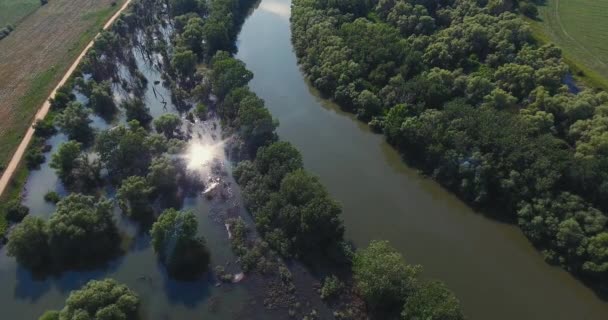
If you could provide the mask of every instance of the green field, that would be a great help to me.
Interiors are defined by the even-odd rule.
[[[40,0],[0,0],[0,28],[1,28],[9,24],[15,24],[23,18],[41,6]]]
[[[539,6],[539,20],[530,22],[537,38],[545,42],[552,42],[561,47],[568,62],[583,82],[590,86],[608,88],[608,0],[546,0],[545,4]]]

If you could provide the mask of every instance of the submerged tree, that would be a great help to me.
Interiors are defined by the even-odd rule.
[[[117,253],[120,240],[117,228],[114,222],[112,211],[112,202],[105,200],[96,201],[93,197],[80,194],[71,194],[58,202],[55,213],[49,218],[49,234],[50,252],[55,262],[59,265],[68,265],[83,266],[98,262],[112,256]]]
[[[89,142],[93,137],[93,130],[90,126],[91,121],[89,118],[90,111],[77,102],[71,102],[61,113],[56,116],[55,120],[57,125],[63,133],[67,135],[70,139],[85,143]]]
[[[141,219],[151,218],[153,211],[151,204],[151,196],[154,190],[153,186],[150,186],[145,178],[138,176],[132,176],[123,180],[121,185],[117,192],[118,204],[126,215],[132,218]]]
[[[29,269],[38,270],[47,266],[49,261],[48,228],[46,223],[43,219],[36,217],[27,217],[11,231],[9,235],[9,241],[7,245],[7,254],[15,258],[19,264]]]
[[[66,301],[65,307],[59,311],[48,311],[38,320],[88,319],[133,319],[137,318],[137,312],[140,304],[139,297],[125,285],[120,284],[112,279],[105,279],[103,280],[91,280],[82,288],[78,290],[72,291]]]
[[[169,139],[174,137],[179,130],[182,124],[181,119],[177,116],[173,114],[169,113],[162,115],[158,118],[154,120],[154,126],[157,132],[165,135],[165,137]]]
[[[208,269],[210,258],[203,236],[197,236],[198,223],[195,216],[191,211],[181,212],[174,209],[169,209],[164,211],[153,225],[151,230],[152,240],[152,245],[160,260],[166,267],[169,273],[173,277],[183,279],[188,279],[197,278]]]

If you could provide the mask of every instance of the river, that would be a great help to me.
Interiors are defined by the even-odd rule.
[[[238,56],[256,76],[249,85],[266,103],[271,112],[280,122],[278,133],[281,138],[291,142],[302,152],[306,168],[318,175],[333,196],[343,204],[347,238],[362,247],[373,239],[388,239],[406,258],[408,262],[424,265],[425,276],[442,279],[460,298],[465,314],[472,319],[548,319],[608,319],[608,304],[564,270],[546,264],[538,251],[533,248],[517,227],[490,219],[474,211],[434,182],[421,176],[402,162],[399,154],[386,143],[381,135],[373,134],[367,126],[320,97],[307,83],[297,63],[290,39],[289,19],[290,0],[262,0],[255,12],[246,20],[237,42]]]
[[[256,75],[250,87],[266,101],[273,115],[280,120],[279,135],[301,149],[307,169],[318,175],[333,195],[343,204],[347,238],[362,246],[372,239],[386,239],[399,249],[410,263],[419,263],[425,265],[425,276],[441,278],[462,300],[465,313],[472,319],[608,319],[608,304],[600,300],[588,289],[564,271],[547,265],[516,227],[488,219],[472,210],[431,181],[424,178],[403,164],[398,154],[384,142],[382,136],[372,133],[366,126],[319,97],[307,84],[297,65],[290,41],[288,0],[263,0],[246,21],[238,40],[238,55]],[[112,262],[106,267],[84,272],[67,272],[55,277],[37,279],[6,255],[5,248],[0,249],[0,308],[3,319],[36,319],[47,309],[61,309],[70,291],[78,288],[91,279],[112,277],[126,284],[141,296],[144,318],[153,320],[182,319],[282,319],[286,316],[270,316],[258,305],[251,305],[253,288],[246,281],[241,285],[214,286],[215,279],[205,279],[192,283],[182,283],[168,279],[150,247],[149,238],[126,219],[117,216],[121,230],[132,238],[126,255]],[[234,260],[224,227],[212,219],[214,202],[199,196],[186,199],[184,207],[195,211],[199,218],[199,230],[206,236],[212,255],[212,266]],[[24,201],[33,215],[48,217],[55,207],[43,201],[43,195],[49,190],[65,191],[47,162],[31,174],[27,181]],[[151,88],[161,75],[138,60],[140,68],[149,81],[145,101],[155,116],[166,112]],[[55,151],[57,145],[65,140],[65,136],[57,135],[49,140]],[[161,86],[156,86],[156,92],[168,98],[169,92]],[[96,128],[108,127],[102,120],[94,118]],[[170,103],[167,111],[176,111]]]

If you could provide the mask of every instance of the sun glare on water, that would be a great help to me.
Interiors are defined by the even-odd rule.
[[[210,163],[217,155],[217,146],[210,144],[204,144],[197,142],[190,145],[187,153],[188,169],[192,170],[196,170],[204,167]]]

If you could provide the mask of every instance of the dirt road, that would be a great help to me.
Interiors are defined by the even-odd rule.
[[[31,141],[34,134],[33,124],[38,120],[44,118],[49,111],[50,107],[49,99],[53,97],[58,89],[65,84],[85,55],[88,50],[92,47],[94,40],[92,40],[79,55],[57,85],[50,94],[48,98],[38,110],[31,125],[28,129],[26,133],[0,179],[0,197],[4,192],[9,183],[11,178],[17,169],[29,144]],[[131,0],[127,0],[122,6],[106,23],[103,27],[104,30],[109,28],[112,24],[127,7],[130,4]]]

